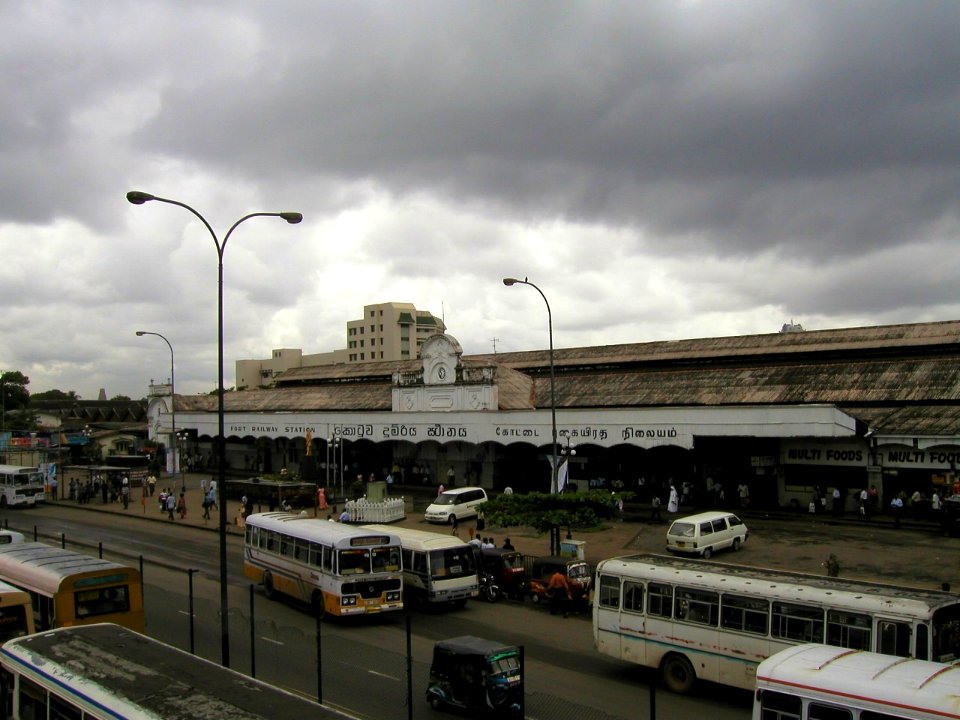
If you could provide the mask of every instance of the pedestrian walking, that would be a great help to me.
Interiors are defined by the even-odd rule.
[[[653,494],[651,502],[651,522],[662,522],[662,518],[660,509],[661,505],[661,501],[657,494]]]
[[[672,483],[670,486],[670,491],[668,503],[668,512],[673,513],[678,512],[679,506],[679,497],[675,487]]]
[[[562,612],[564,618],[568,617],[568,604],[570,597],[570,589],[567,576],[558,569],[550,578],[547,588],[547,593],[550,599],[550,614],[555,616],[558,612]]]
[[[891,512],[893,516],[894,524],[894,528],[899,528],[904,507],[904,503],[901,494],[896,494],[891,502]]]
[[[168,492],[166,499],[166,508],[169,520],[174,520],[174,512],[176,508],[176,497],[172,492]]]

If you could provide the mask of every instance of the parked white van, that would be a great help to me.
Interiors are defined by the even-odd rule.
[[[440,495],[427,508],[424,515],[425,519],[430,522],[449,523],[475,517],[477,513],[477,506],[487,501],[487,496],[483,488],[476,487],[464,487],[447,490]]]
[[[715,511],[702,513],[675,520],[667,531],[667,550],[674,553],[698,555],[708,559],[714,551],[731,547],[735,552],[747,538],[749,532],[742,520],[732,513]]]

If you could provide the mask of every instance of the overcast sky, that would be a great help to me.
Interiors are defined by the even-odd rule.
[[[216,387],[217,251],[207,229],[186,210],[167,204],[130,205],[124,195],[133,188],[184,202],[203,214],[220,236],[247,212],[295,210],[305,215],[299,226],[273,218],[252,218],[234,231],[224,253],[226,385],[233,386],[235,359],[269,357],[272,348],[299,347],[309,354],[346,347],[345,324],[373,302],[410,302],[439,316],[469,354],[547,348],[546,305],[532,287],[503,287],[503,276],[527,277],[544,291],[552,310],[556,348],[774,332],[790,320],[812,329],[958,319],[960,304],[960,2],[801,1],[539,2],[394,1],[8,0],[0,4],[0,254],[0,368],[28,374],[32,394],[57,387],[94,400],[100,391],[143,398],[150,381],[167,382],[170,352],[160,338],[134,336],[137,329],[162,333],[174,346],[178,393],[208,392]]]

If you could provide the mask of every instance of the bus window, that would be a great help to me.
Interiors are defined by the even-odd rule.
[[[642,583],[628,581],[624,581],[623,586],[623,601],[624,609],[631,612],[642,613],[644,606],[644,587]]]
[[[79,591],[75,592],[75,616],[79,619],[84,619],[92,616],[124,612],[128,612],[130,608],[128,586],[116,586],[107,588]]]
[[[672,609],[673,587],[670,585],[658,583],[650,583],[648,590],[648,614],[661,617],[670,618]]]
[[[772,608],[772,618],[773,622],[772,633],[773,637],[809,643],[823,643],[824,631],[823,611],[818,608],[790,603],[774,602]]]
[[[770,610],[768,601],[764,599],[726,594],[722,597],[721,616],[721,626],[727,629],[762,635],[767,635],[768,631]]]
[[[861,650],[871,650],[871,619],[869,615],[829,610],[827,614],[827,644],[842,647]]]
[[[323,546],[323,552],[322,565],[323,569],[329,572],[333,572],[333,549],[328,546]]]
[[[61,698],[55,694],[51,694],[49,699],[50,703],[50,720],[83,720],[83,712],[81,709]]]
[[[808,707],[808,712],[807,716],[808,720],[852,720],[853,715],[851,710],[830,705],[826,705],[815,702],[811,702]]]
[[[47,693],[44,688],[21,675],[19,679],[19,691],[18,700],[20,717],[39,720],[47,718]]]
[[[619,578],[612,576],[604,576],[600,577],[597,595],[597,601],[601,606],[615,609],[619,607],[620,587]]]
[[[886,620],[878,620],[878,629],[879,639],[877,651],[884,654],[906,657],[911,657],[910,645],[911,633],[909,623]],[[917,659],[925,659],[926,649],[924,643],[923,655]]]
[[[917,625],[916,640],[916,647],[914,657],[921,660],[925,660],[929,659],[929,640],[928,635],[929,629],[927,625],[922,623]],[[909,634],[907,644],[909,651]]]
[[[761,709],[760,720],[802,720],[802,701],[799,697],[773,691],[764,690],[760,699]]]
[[[717,625],[717,619],[719,612],[719,593],[701,590],[679,587],[676,589],[674,615],[676,619],[699,624],[713,626]]]

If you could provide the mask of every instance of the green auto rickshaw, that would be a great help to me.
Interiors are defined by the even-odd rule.
[[[473,636],[462,636],[435,643],[426,699],[436,711],[447,706],[465,709],[469,712],[504,717],[519,717],[522,709],[523,689],[521,670],[521,653],[517,647]]]

